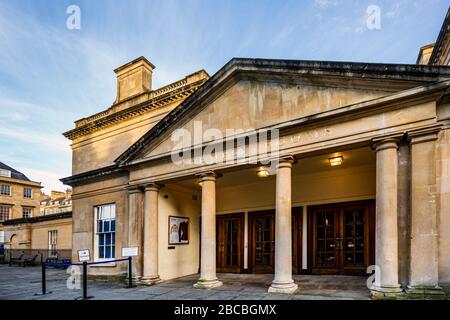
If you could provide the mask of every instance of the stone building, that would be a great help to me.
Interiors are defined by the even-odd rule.
[[[72,231],[71,192],[67,193],[53,192],[49,199],[42,198],[41,187],[41,183],[30,181],[25,175],[14,169],[0,162],[0,186],[1,190],[0,199],[0,243],[4,244],[5,248],[11,250],[20,252],[24,250],[39,251],[44,251],[71,250],[72,242]]]
[[[71,198],[72,194],[72,190],[68,188],[65,192],[57,191],[52,190],[50,195],[43,194],[40,201],[40,214],[43,215],[56,214],[54,213],[72,212],[72,202]]]
[[[75,127],[63,135],[72,140],[73,160],[73,175],[61,180],[73,188],[73,239],[74,259],[77,250],[89,249],[95,261],[121,258],[121,248],[137,247],[140,255],[133,261],[136,280],[146,284],[200,272],[197,288],[213,288],[221,285],[220,272],[253,273],[274,273],[274,279],[268,291],[290,293],[298,290],[291,273],[320,274],[366,274],[368,266],[377,265],[372,295],[382,297],[407,293],[442,296],[441,286],[449,285],[450,255],[450,70],[448,63],[448,14],[437,41],[427,58],[418,58],[420,65],[260,59],[232,59],[210,78],[205,71],[200,71],[170,85],[154,90],[151,85],[154,67],[147,59],[141,57],[115,70],[117,77],[117,99],[107,110],[77,121]],[[90,271],[94,274],[117,275],[125,272],[125,265],[111,263],[106,266],[98,265]]]
[[[42,186],[40,182],[31,181],[22,173],[0,162],[0,243],[9,242],[9,238],[5,236],[5,232],[3,224],[6,220],[23,218],[24,217],[32,217],[39,214],[39,203]],[[17,239],[17,241],[25,244],[26,240],[24,239]]]

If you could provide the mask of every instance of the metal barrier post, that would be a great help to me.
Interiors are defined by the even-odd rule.
[[[45,263],[42,263],[41,266],[42,266],[41,270],[42,278],[41,276],[42,293],[36,293],[35,296],[42,295],[44,295],[52,293],[51,291],[49,292],[47,292],[46,287],[46,267]]]
[[[87,263],[85,260],[83,263],[83,298],[84,300],[88,299],[87,294]]]
[[[85,260],[82,265],[83,267],[83,286],[82,291],[83,289],[82,297],[77,298],[74,300],[87,300],[93,298],[93,296],[88,296],[87,293],[87,266],[88,264]]]
[[[128,258],[129,265],[128,268],[129,284],[130,289],[132,286],[132,258],[131,256],[129,257]]]
[[[46,293],[46,268],[45,263],[42,263],[42,294],[45,295]]]
[[[132,278],[132,256],[128,257],[128,286],[125,288],[132,288],[136,286],[134,284],[133,286]]]

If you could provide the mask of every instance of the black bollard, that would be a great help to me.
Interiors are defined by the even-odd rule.
[[[42,265],[42,294],[45,295],[46,293],[46,268],[45,263],[40,264]]]
[[[132,282],[132,257],[130,257],[132,256],[128,257],[128,286],[125,288],[131,288],[135,287]]]
[[[41,274],[42,288],[42,292],[40,293],[36,293],[34,294],[35,296],[44,295],[52,293],[51,291],[49,292],[47,292],[46,287],[46,267],[45,263],[42,263],[41,266],[41,270],[42,270]]]
[[[86,300],[88,299],[87,294],[87,263],[85,260],[83,263],[83,299]]]
[[[82,297],[79,297],[74,300],[87,300],[93,298],[93,296],[88,296],[87,293],[87,266],[88,264],[85,260],[82,264],[83,268],[83,286],[82,291],[83,289]]]

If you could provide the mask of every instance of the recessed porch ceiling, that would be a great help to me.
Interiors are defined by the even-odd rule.
[[[325,153],[321,155],[299,159],[297,163],[293,165],[292,174],[296,176],[314,173],[332,171],[367,165],[371,165],[375,166],[376,161],[375,152],[369,147],[364,147],[355,149],[331,153]],[[250,168],[245,168],[230,172],[224,173],[222,177],[217,180],[217,188],[221,188],[236,185],[240,185],[254,183],[258,181],[264,181],[271,180],[275,181],[275,176],[273,175],[266,178],[261,178],[256,175],[256,172],[259,166],[256,165]],[[181,181],[174,183],[189,188],[201,189],[195,178],[189,180]],[[328,159],[331,156],[343,156],[343,161],[342,165],[331,167]]]

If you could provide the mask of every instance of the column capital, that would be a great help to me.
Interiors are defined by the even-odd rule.
[[[289,163],[293,164],[297,162],[297,160],[295,156],[291,155],[286,155],[284,156],[280,156],[278,160],[280,164],[281,163]]]
[[[280,156],[276,161],[278,161],[276,168],[290,167],[288,168],[292,167],[293,164],[297,162],[296,157],[292,155],[288,155],[284,156]]]
[[[160,183],[152,182],[144,185],[144,190],[147,191],[159,191],[160,188],[164,187],[164,185]]]
[[[197,178],[198,176],[199,182],[208,181],[214,181],[218,178],[222,176],[222,175],[217,173],[213,171],[206,171],[208,172],[204,172],[197,174],[196,175]]]
[[[420,129],[410,131],[407,133],[408,139],[411,145],[414,144],[432,141],[437,140],[439,131],[442,130],[442,125],[438,125],[436,126]]]
[[[377,152],[382,150],[394,148],[394,149],[398,149],[398,145],[404,134],[403,133],[399,134],[398,134],[380,137],[372,139],[372,149],[376,151]]]
[[[129,185],[125,188],[127,189],[129,194],[134,194],[143,192],[142,191],[141,186],[139,185]]]

